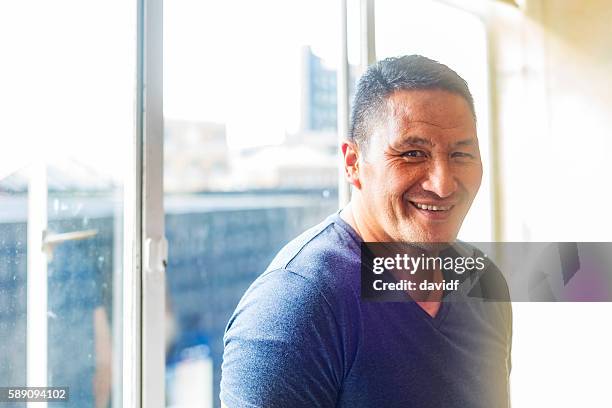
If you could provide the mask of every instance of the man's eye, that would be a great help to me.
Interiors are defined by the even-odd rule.
[[[409,151],[402,154],[402,156],[412,158],[417,158],[426,157],[426,156],[425,152],[418,150],[411,150],[413,151]]]

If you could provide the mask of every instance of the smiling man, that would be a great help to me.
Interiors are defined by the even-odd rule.
[[[449,302],[443,290],[432,290],[418,300],[403,292],[401,302],[367,301],[361,297],[361,252],[363,243],[453,243],[482,181],[482,168],[476,131],[474,105],[467,84],[451,68],[419,55],[386,59],[370,67],[357,85],[350,136],[342,145],[346,175],[354,190],[349,205],[289,243],[243,296],[226,329],[220,400],[228,407],[509,407],[508,385],[510,368],[511,312],[508,302],[492,302],[468,295],[478,286],[478,279],[465,279],[466,291],[456,291]],[[420,278],[436,283],[444,280],[443,271],[433,269]]]
[[[372,114],[368,110],[378,111],[380,118],[366,125],[354,125],[352,140],[342,145],[349,181],[356,187],[351,205],[344,214],[353,215],[353,222],[365,241],[396,241],[447,242],[455,239],[464,218],[479,188],[482,176],[482,170],[471,98],[468,93],[462,96],[443,89],[411,90],[398,89],[381,101],[363,101],[364,106],[355,108],[365,110],[364,115]]]

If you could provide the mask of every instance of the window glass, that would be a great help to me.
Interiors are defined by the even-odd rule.
[[[69,387],[69,402],[54,402],[52,406],[81,407],[120,406],[120,343],[121,311],[120,304],[123,249],[123,200],[124,176],[130,163],[130,147],[133,143],[135,118],[136,2],[67,0],[54,2],[28,0],[0,3],[0,110],[2,114],[0,130],[0,386],[42,386]]]
[[[169,244],[167,276],[168,298],[167,406],[219,406],[219,388],[224,329],[232,312],[249,284],[262,272],[278,250],[292,238],[337,210],[338,158],[338,138],[336,130],[336,75],[338,55],[338,4],[324,0],[292,2],[278,1],[229,1],[207,2],[180,0],[165,3],[164,52],[165,187],[166,233]]]

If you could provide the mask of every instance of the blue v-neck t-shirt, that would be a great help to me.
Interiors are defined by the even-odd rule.
[[[220,398],[228,408],[267,407],[313,408],[318,407],[415,407],[500,408],[509,406],[508,390],[512,328],[510,303],[489,301],[469,297],[451,302],[442,302],[438,312],[433,318],[414,302],[371,302],[362,300],[360,294],[361,238],[338,214],[334,214],[293,240],[282,249],[264,273],[257,278],[241,299],[227,326],[225,334]]]

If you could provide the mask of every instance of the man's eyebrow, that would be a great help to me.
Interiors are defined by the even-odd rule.
[[[431,146],[432,144],[430,140],[419,136],[410,136],[403,139],[400,143],[400,145],[424,145]],[[471,146],[476,144],[476,138],[468,138],[456,142],[452,145],[455,147],[462,146]]]
[[[402,145],[406,144],[415,145],[432,145],[431,141],[425,138],[418,136],[410,136],[401,140],[400,144]]]
[[[476,143],[476,139],[474,138],[468,138],[470,139],[466,139],[458,141],[454,143],[454,146],[468,146],[475,145]]]

